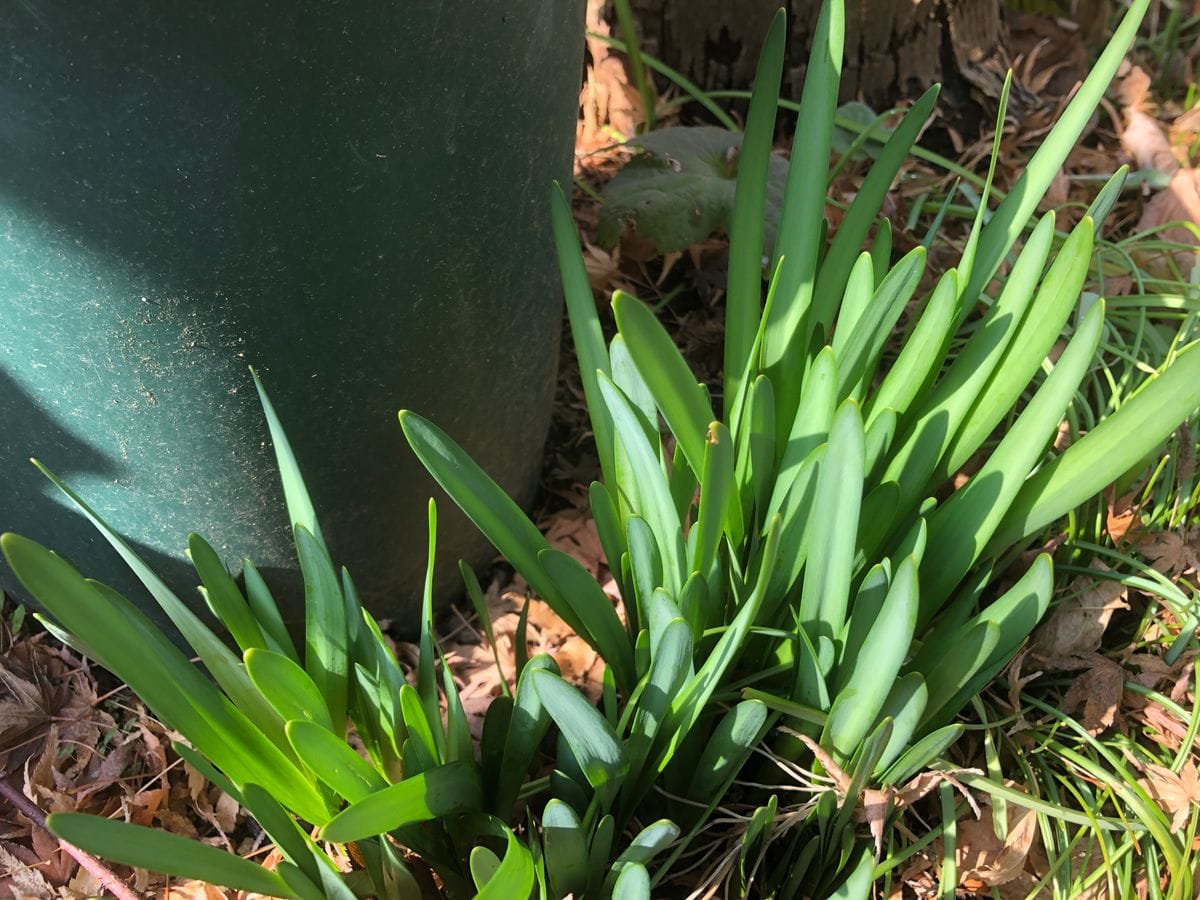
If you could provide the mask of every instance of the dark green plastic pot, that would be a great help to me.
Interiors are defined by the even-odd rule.
[[[247,365],[257,366],[292,440],[336,561],[349,567],[373,611],[410,628],[425,560],[425,501],[434,488],[404,443],[395,412],[407,406],[438,422],[519,498],[532,496],[552,400],[561,310],[546,200],[551,181],[569,177],[582,47],[583,0],[524,3],[171,3],[151,10],[130,0],[14,5],[6,13],[0,86],[0,530],[22,532],[65,554],[85,573],[143,597],[109,547],[26,460],[36,455],[77,489],[188,599],[199,602],[183,550],[190,530],[206,535],[234,570],[250,555],[274,584],[294,583],[295,563],[271,449]],[[487,559],[491,552],[450,503],[441,503],[441,562]],[[7,569],[3,589],[23,595]]]

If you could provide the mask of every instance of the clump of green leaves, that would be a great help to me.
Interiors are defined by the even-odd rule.
[[[865,787],[886,792],[935,762],[962,731],[954,717],[1017,651],[1050,604],[1053,563],[1044,553],[1012,580],[1011,561],[1043,529],[1138,466],[1200,403],[1200,351],[1185,347],[1172,364],[1061,454],[1052,453],[1053,438],[1095,361],[1104,321],[1103,301],[1078,302],[1093,252],[1094,232],[1121,190],[1123,171],[1106,184],[1082,222],[1060,241],[1049,213],[1029,233],[994,295],[985,295],[1109,81],[1146,6],[1137,2],[1091,75],[1004,202],[986,219],[982,207],[958,265],[919,297],[925,254],[919,247],[892,265],[887,228],[861,253],[886,191],[932,107],[935,91],[922,98],[892,133],[833,239],[827,243],[823,215],[827,160],[833,136],[843,30],[842,3],[826,2],[817,27],[765,302],[762,293],[763,228],[785,30],[777,18],[763,50],[738,166],[732,216],[723,394],[716,407],[651,313],[637,299],[618,292],[612,301],[618,336],[605,345],[564,199],[555,197],[555,223],[570,318],[604,478],[589,491],[598,531],[626,602],[627,620],[619,624],[591,583],[559,556],[444,433],[412,413],[400,414],[409,443],[440,483],[534,587],[610,664],[611,698],[589,728],[550,709],[565,743],[594,762],[583,777],[551,779],[551,794],[581,817],[581,847],[609,846],[611,831],[666,816],[688,833],[671,854],[676,859],[772,723],[783,718],[798,737],[766,737],[775,754],[830,777],[837,786],[784,813],[782,796],[765,791],[747,829],[737,876],[767,896],[867,896],[875,865],[871,840],[852,825],[852,811]],[[915,301],[915,321],[900,353],[883,367],[890,334]],[[970,459],[977,471],[956,491],[951,481]],[[728,769],[707,769],[716,740]],[[965,324],[970,329],[953,356],[949,349]],[[665,864],[653,872],[656,885],[671,877]],[[1052,363],[1049,354],[1064,335],[1066,346]]]
[[[510,828],[519,790],[550,720],[529,682],[534,671],[557,672],[553,659],[543,655],[529,660],[515,696],[498,700],[489,712],[481,756],[477,756],[458,695],[432,641],[432,566],[426,581],[420,633],[421,661],[414,678],[407,680],[375,621],[362,606],[349,573],[334,568],[288,441],[265,393],[258,385],[277,455],[304,583],[306,616],[302,644],[294,641],[264,580],[248,559],[243,566],[244,589],[231,576],[213,548],[200,535],[190,535],[188,550],[209,608],[227,629],[239,652],[235,653],[152,572],[94,510],[49,471],[42,470],[90,519],[137,574],[207,672],[203,671],[123,595],[80,574],[68,561],[30,540],[10,533],[0,537],[0,546],[16,574],[49,613],[43,620],[52,632],[123,679],[161,721],[187,738],[175,751],[250,812],[284,856],[276,871],[182,837],[122,822],[78,814],[51,814],[47,823],[56,835],[113,861],[266,895],[291,898],[422,897],[421,879],[403,859],[404,850],[417,854],[452,896],[516,897],[528,894],[534,880],[534,859]],[[353,843],[361,869],[341,873],[324,846]],[[368,754],[364,760],[346,740],[350,721]],[[436,510],[429,507],[429,557],[435,552]]]
[[[437,670],[427,584],[417,672],[407,681],[345,574],[334,569],[287,442],[264,394],[306,586],[305,647],[294,645],[261,578],[247,565],[244,593],[202,539],[190,543],[207,601],[240,646],[240,660],[79,499],[71,495],[132,565],[208,671],[209,680],[126,600],[29,540],[6,534],[0,544],[17,574],[49,611],[57,632],[128,682],[158,716],[189,739],[179,752],[249,809],[285,855],[272,873],[213,849],[124,824],[62,814],[49,820],[58,835],[114,860],[285,897],[418,896],[418,878],[398,848],[414,851],[454,896],[648,897],[672,887],[756,749],[786,763],[754,772],[737,797],[751,809],[736,851],[710,874],[745,895],[867,898],[876,873],[876,839],[853,821],[860,794],[869,787],[882,796],[936,762],[962,731],[954,717],[1017,650],[1049,605],[1053,564],[1046,553],[1016,573],[1009,563],[1047,526],[1137,466],[1200,404],[1200,350],[1183,348],[1170,365],[1059,455],[1052,439],[1096,357],[1105,305],[1078,303],[1095,235],[1122,184],[1123,172],[1104,188],[1082,222],[1061,242],[1050,214],[1038,221],[996,289],[986,294],[1115,70],[1148,1],[1137,0],[1108,49],[1018,183],[985,223],[982,208],[959,264],[922,296],[923,250],[893,261],[886,227],[867,240],[883,199],[937,98],[930,90],[892,131],[835,236],[827,242],[823,214],[843,37],[843,3],[826,0],[819,19],[764,302],[762,266],[774,127],[786,29],[779,15],[762,51],[732,198],[724,382],[716,406],[648,309],[628,294],[613,297],[618,336],[605,344],[565,199],[556,191],[551,203],[565,292],[604,480],[590,486],[592,514],[624,599],[624,621],[586,569],[553,548],[510,498],[439,428],[409,411],[399,415],[406,438],[431,473],[536,591],[606,662],[600,709],[562,679],[549,656],[520,660],[516,690],[492,702],[477,752],[447,669]],[[320,841],[355,844],[361,870],[337,873]],[[815,773],[802,802],[768,786],[786,771]],[[889,338],[907,308],[916,309],[906,343],[888,364]],[[369,755],[362,759],[346,743],[346,719],[353,722]],[[960,489],[950,491],[953,476],[972,458],[979,467]],[[467,588],[487,621],[477,584],[466,570]]]

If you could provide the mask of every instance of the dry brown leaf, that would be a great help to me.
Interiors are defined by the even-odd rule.
[[[1170,223],[1185,222],[1200,228],[1200,172],[1181,163],[1165,128],[1148,110],[1149,77],[1140,67],[1133,67],[1123,83],[1121,90],[1125,121],[1121,136],[1122,147],[1134,160],[1138,168],[1157,171],[1170,178],[1167,187],[1156,194],[1145,206],[1137,228],[1138,232],[1158,228],[1159,238],[1187,245],[1200,244],[1194,232],[1186,227],[1160,228]],[[1152,272],[1168,274],[1170,269],[1160,251],[1140,251],[1134,255],[1140,264]],[[1175,264],[1187,275],[1198,258],[1196,251],[1181,251],[1174,254]]]
[[[583,565],[594,577],[599,576],[601,568],[607,566],[604,553],[594,521],[586,512],[571,507],[558,511],[549,519],[545,537],[550,546],[571,556]]]
[[[1179,167],[1164,129],[1156,118],[1148,112],[1149,107],[1148,98],[1151,80],[1149,75],[1138,66],[1134,66],[1121,84],[1121,99],[1124,107],[1125,121],[1120,138],[1123,148],[1135,161],[1137,168],[1155,170],[1169,175],[1174,173]]]
[[[1123,696],[1126,671],[1122,666],[1102,655],[1093,653],[1082,657],[1056,659],[1050,664],[1059,669],[1083,668],[1084,672],[1075,679],[1062,701],[1063,712],[1071,715],[1082,707],[1081,724],[1093,735],[1101,733],[1115,724]]]
[[[1147,737],[1155,742],[1167,752],[1175,752],[1179,750],[1187,734],[1187,729],[1171,712],[1156,702],[1150,702],[1137,715],[1147,730]]]
[[[1106,578],[1096,579],[1080,575],[1072,581],[1068,588],[1070,595],[1056,606],[1048,618],[1035,632],[1031,647],[1032,653],[1044,659],[1067,658],[1090,653],[1099,648],[1102,637],[1114,611],[1128,608],[1126,587],[1118,581]],[[1110,570],[1100,561],[1093,561],[1090,567],[1102,572]]]
[[[1118,548],[1126,538],[1130,531],[1137,531],[1141,524],[1141,520],[1134,502],[1137,496],[1137,491],[1131,492],[1119,498],[1114,498],[1114,492],[1109,490],[1107,498],[1106,530]]]
[[[48,897],[57,896],[53,887],[40,870],[40,866],[22,861],[9,849],[0,844],[0,895],[12,897]]]
[[[1142,763],[1141,767],[1146,774],[1139,783],[1172,818],[1172,830],[1178,832],[1187,823],[1195,806],[1200,804],[1200,774],[1197,770],[1194,760],[1188,759],[1178,774],[1168,768],[1154,764]]]
[[[961,885],[976,891],[1007,885],[1018,880],[1024,874],[1028,857],[1037,832],[1037,817],[1034,811],[1012,804],[1007,804],[1007,835],[1001,839],[996,833],[990,807],[985,807],[983,816],[977,819],[967,819],[958,823],[956,857]],[[1021,789],[1015,782],[1006,781],[1007,786]]]
[[[1139,543],[1139,552],[1150,561],[1156,570],[1171,577],[1175,577],[1200,572],[1200,524],[1184,532],[1163,531],[1148,535]]]

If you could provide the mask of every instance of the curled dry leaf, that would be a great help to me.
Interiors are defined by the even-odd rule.
[[[1048,618],[1035,632],[1031,648],[1033,654],[1045,660],[1064,658],[1087,654],[1099,648],[1103,634],[1114,612],[1120,609],[1128,609],[1127,587],[1114,579],[1079,576],[1068,587],[1068,596],[1058,604]],[[1094,559],[1090,567],[1100,572],[1111,571],[1102,563]]]
[[[962,820],[958,823],[956,857],[961,887],[978,892],[992,888],[1020,883],[1027,892],[1038,880],[1027,870],[1030,854],[1037,832],[1037,817],[1034,811],[1012,804],[1007,805],[1007,825],[1005,837],[996,835],[994,820],[989,803],[979,818]],[[1006,780],[1007,787],[1021,790],[1020,785]]]
[[[1120,546],[1132,532],[1137,532],[1141,525],[1141,519],[1135,502],[1137,495],[1136,491],[1127,494],[1119,498],[1114,498],[1114,492],[1110,489],[1107,498],[1106,530],[1116,546]]]

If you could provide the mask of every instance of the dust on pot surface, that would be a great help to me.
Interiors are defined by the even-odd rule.
[[[204,534],[231,567],[250,556],[272,583],[289,581],[296,565],[266,429],[247,367],[259,368],[296,451],[336,561],[347,566],[378,616],[413,614],[425,559],[425,499],[434,487],[404,443],[395,412],[407,406],[431,417],[470,449],[508,489],[529,498],[535,484],[553,393],[561,305],[545,196],[552,180],[569,177],[582,41],[582,0],[445,8],[440,4],[177,4],[148,16],[140,3],[110,0],[90,4],[17,5],[0,39],[8,63],[0,80],[0,299],[0,530],[25,533],[67,555],[86,574],[142,598],[124,564],[26,459],[37,455],[124,534],[185,599],[200,602],[184,551],[190,530]],[[479,562],[492,553],[468,522],[445,504],[438,557],[447,571],[460,556]],[[24,595],[6,568],[2,588]]]

